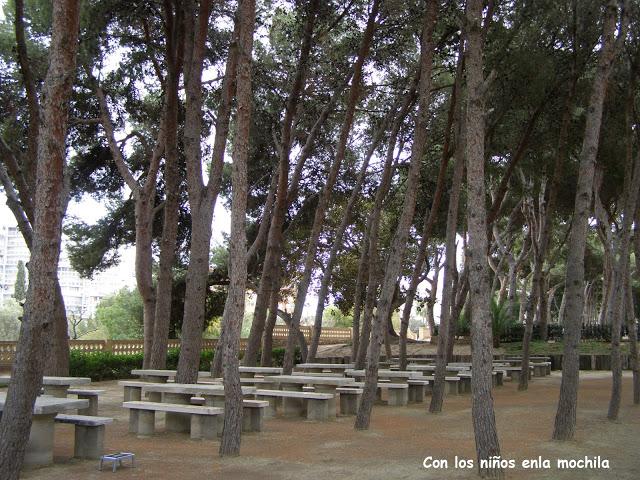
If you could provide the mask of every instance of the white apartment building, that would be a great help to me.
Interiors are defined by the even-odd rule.
[[[104,296],[111,294],[124,287],[131,287],[135,285],[134,273],[131,262],[124,261],[118,266],[96,275],[93,279],[83,279],[71,266],[65,246],[67,240],[63,237],[62,247],[58,270],[58,275],[67,312],[82,318],[88,318],[92,316],[97,305]],[[30,253],[16,224],[14,217],[2,201],[3,194],[0,198],[1,205],[0,210],[0,302],[13,296],[18,263],[21,259],[25,264],[29,261]]]

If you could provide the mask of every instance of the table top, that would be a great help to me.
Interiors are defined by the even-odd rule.
[[[304,384],[333,385],[339,386],[346,385],[352,385],[356,382],[354,379],[350,378],[331,376],[324,377],[322,376],[287,375],[286,375],[277,376],[269,377],[269,382],[281,383]]]
[[[418,378],[422,376],[421,372],[415,371],[404,371],[382,370],[378,370],[378,377],[387,378]],[[356,377],[362,377],[366,376],[365,370],[347,370],[345,375]]]
[[[61,398],[44,395],[36,397],[36,401],[34,405],[33,414],[37,415],[46,414],[53,414],[64,411],[90,407],[89,406],[89,400],[86,400]],[[0,391],[0,411],[3,411],[6,398],[6,393]]]
[[[135,369],[131,371],[131,375],[146,376],[152,376],[172,378],[176,376],[177,372],[176,370],[149,369]],[[199,377],[210,377],[211,373],[207,371],[199,371],[198,374]]]
[[[179,384],[173,383],[169,384],[165,383],[150,383],[142,387],[142,392],[158,392],[169,393],[188,394],[192,395],[197,394],[213,394],[224,395],[224,386],[221,384]],[[257,388],[250,386],[241,386],[243,395],[254,393]]]
[[[302,363],[296,365],[296,368],[304,369],[307,368],[313,368],[334,369],[353,369],[356,365],[352,363],[344,364],[318,363]]]
[[[281,367],[259,367],[239,366],[239,373],[264,373],[281,374],[283,370]]]
[[[75,385],[85,385],[91,383],[91,379],[86,377],[65,377],[47,376],[43,376],[43,385],[55,385],[59,386],[68,385],[68,386]],[[8,385],[10,380],[10,375],[2,375],[0,378],[0,386]]]

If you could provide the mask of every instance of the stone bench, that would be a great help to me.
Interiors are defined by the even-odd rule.
[[[280,390],[257,390],[255,394],[257,400],[263,400],[268,401],[269,407],[266,413],[270,416],[276,415],[278,408],[278,403],[281,402],[284,415],[290,415],[301,416],[306,414],[307,420],[327,421],[329,417],[329,401],[335,398],[334,394],[326,393]]]
[[[139,401],[124,402],[122,406],[130,410],[129,433],[135,433],[139,436],[149,436],[154,434],[155,430],[155,411],[185,414],[190,415],[190,435],[191,439],[198,440],[203,438],[208,439],[216,439],[218,430],[217,419],[223,415],[224,409],[217,407],[164,403]],[[216,419],[212,422],[206,419]]]
[[[551,368],[551,362],[532,362],[531,365],[533,368],[533,373],[534,377],[543,377],[550,374]]]
[[[384,403],[382,396],[382,391],[387,390],[387,399],[386,404],[390,406],[406,406],[408,402],[409,383],[394,383],[387,381],[379,381],[377,384],[376,401]],[[364,383],[357,383],[358,387],[364,387]]]
[[[105,425],[109,424],[113,422],[113,418],[92,416],[93,415],[74,415],[58,414],[55,418],[56,423],[74,424],[75,428],[74,457],[84,459],[100,459],[104,452],[104,443]]]
[[[353,415],[357,414],[358,407],[363,391],[361,388],[347,387],[340,387],[335,390],[339,394],[340,402],[340,413],[343,415]]]
[[[445,383],[444,394],[460,395],[460,386],[461,376],[445,376]],[[424,380],[428,380],[431,384],[432,389],[433,387],[433,383],[435,380],[435,376],[431,375],[432,376],[424,376]]]
[[[242,432],[262,432],[263,426],[264,412],[269,405],[268,401],[245,399],[243,402],[243,421]],[[201,397],[191,397],[191,403],[195,405],[205,405],[205,398]],[[221,435],[222,422],[219,423],[219,432]]]
[[[119,381],[118,384],[123,387],[123,397],[125,402],[132,401],[140,401],[142,397],[141,398],[142,389],[149,386],[150,382],[141,381],[137,380],[126,380],[124,381]],[[161,394],[156,392],[152,392],[148,394],[151,401],[160,401]]]
[[[424,402],[427,391],[431,392],[431,382],[428,380],[411,379],[407,382],[409,386],[408,393],[408,399],[409,403],[420,403]]]
[[[84,409],[78,409],[78,415],[97,416],[98,414],[98,398],[105,390],[77,389],[69,389],[67,393],[72,395],[76,395],[80,399],[85,399],[89,401],[89,407]]]

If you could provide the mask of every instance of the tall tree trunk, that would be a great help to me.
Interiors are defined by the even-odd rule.
[[[233,145],[231,228],[229,253],[230,281],[223,319],[226,332],[224,343],[219,343],[217,351],[222,350],[224,369],[223,381],[225,393],[225,410],[223,431],[219,449],[220,456],[239,456],[242,426],[243,402],[239,370],[239,343],[245,307],[245,294],[247,274],[246,223],[247,189],[247,166],[249,151],[249,138],[251,126],[252,94],[251,76],[253,37],[255,25],[255,0],[240,0],[238,7],[238,16],[240,20],[238,69],[237,74],[237,99],[236,130]]]
[[[633,377],[632,381],[633,401],[634,405],[640,404],[640,365],[638,351],[638,328],[635,316],[635,312],[633,294],[631,286],[631,277],[629,274],[626,279],[625,306],[625,314],[629,340],[629,352],[631,368]],[[633,235],[637,235],[637,228],[634,227],[635,231]],[[636,253],[636,262],[640,261]],[[636,272],[638,271],[636,264]]]
[[[166,121],[164,178],[165,184],[165,200],[163,210],[164,215],[157,280],[157,292],[153,333],[153,340],[149,364],[150,368],[163,370],[166,366],[166,361],[172,301],[173,275],[178,227],[180,183],[179,163],[177,139],[179,98],[178,93],[178,86],[182,63],[182,50],[184,46],[182,10],[176,3],[175,13],[170,2],[165,2],[164,14],[166,43],[165,56],[168,71],[165,82],[165,111]]]
[[[597,70],[594,77],[589,103],[581,152],[574,213],[569,240],[565,284],[567,300],[566,298],[564,344],[562,377],[558,407],[554,427],[553,438],[557,440],[572,440],[575,430],[579,372],[579,358],[578,349],[581,333],[581,324],[583,307],[584,255],[592,195],[596,159],[598,148],[604,100],[609,76],[615,55],[615,34],[618,8],[616,0],[608,0],[603,27],[602,46],[600,50]]]
[[[312,273],[326,210],[336,181],[339,170],[346,153],[346,149],[357,104],[360,96],[363,66],[369,52],[375,29],[377,16],[381,0],[374,0],[368,18],[364,34],[354,66],[354,72],[350,91],[343,122],[336,147],[336,153],[328,173],[327,180],[321,192],[315,214],[305,258],[302,277],[299,283],[292,319],[292,328],[289,332],[283,367],[283,373],[290,374],[293,368],[296,328],[298,330]]]
[[[319,290],[317,295],[318,299],[309,351],[306,361],[311,362],[315,361],[318,346],[322,328],[322,319],[327,298],[334,265],[338,255],[339,251],[343,246],[342,242],[344,234],[351,223],[353,211],[357,202],[360,197],[360,193],[365,180],[367,169],[370,161],[381,142],[390,120],[395,116],[396,106],[394,105],[389,111],[382,122],[377,128],[377,131],[361,165],[357,176],[356,183],[353,188],[346,207],[342,215],[342,219],[340,224],[333,235],[333,244],[330,250],[323,273]]]
[[[280,282],[281,276],[280,265],[277,265],[277,271],[275,274],[275,280],[270,299],[268,315],[263,335],[260,364],[263,366],[271,366],[273,362],[272,356],[273,348],[273,330],[277,321],[280,290]]]
[[[438,5],[435,0],[427,1],[422,33],[420,59],[420,77],[417,113],[415,119],[415,128],[403,207],[395,234],[393,238],[386,264],[378,306],[367,355],[365,383],[354,426],[358,430],[368,429],[373,405],[377,389],[378,375],[378,365],[381,345],[386,327],[386,320],[391,314],[393,307],[393,299],[401,270],[410,228],[413,220],[418,187],[420,182],[420,169],[423,157],[426,150],[431,85],[432,81],[431,74],[435,45],[433,34],[436,22]]]
[[[488,248],[484,166],[485,162],[484,146],[485,138],[485,93],[486,87],[483,71],[482,0],[469,0],[466,9],[466,34],[468,45],[466,58],[468,95],[466,118],[467,194],[468,202],[467,212],[468,242],[466,253],[466,264],[469,270],[472,355],[472,413],[479,474],[484,477],[499,478],[503,477],[503,469],[490,466],[482,467],[482,461],[487,461],[494,456],[500,456],[500,448],[495,418],[492,394],[492,367],[493,353],[490,299],[489,265],[487,259]]]
[[[627,298],[625,286],[629,277],[632,227],[637,205],[638,196],[640,191],[640,150],[633,161],[633,133],[631,111],[635,92],[630,89],[628,102],[626,110],[627,122],[627,149],[625,161],[625,176],[623,194],[623,221],[619,234],[617,258],[615,251],[612,259],[614,263],[613,274],[613,288],[611,296],[610,318],[612,323],[611,344],[611,356],[612,388],[607,417],[611,420],[617,420],[619,412],[622,394],[622,361],[620,347],[622,326],[624,321],[626,298]],[[633,342],[637,354],[636,335],[630,336],[630,343]]]
[[[184,78],[185,82],[185,123],[183,137],[187,175],[187,188],[192,221],[191,248],[186,277],[186,286],[182,330],[181,352],[177,370],[176,381],[182,383],[193,383],[197,381],[199,361],[201,351],[209,268],[209,258],[213,213],[219,191],[235,87],[238,55],[237,46],[239,18],[236,18],[225,69],[220,102],[218,106],[211,166],[208,181],[205,186],[202,169],[201,131],[202,127],[202,73],[211,4],[211,0],[202,0],[197,8],[193,0],[188,0],[184,4],[185,32]],[[218,360],[214,359],[212,366],[222,358],[218,355]]]
[[[36,397],[41,387],[45,361],[46,338],[53,329],[52,320],[55,314],[56,283],[62,228],[62,221],[68,194],[64,181],[65,158],[65,144],[70,94],[76,71],[79,21],[79,2],[75,0],[63,0],[53,3],[52,30],[49,54],[49,63],[43,89],[41,119],[38,137],[36,176],[38,180],[35,187],[34,204],[34,225],[33,248],[29,266],[29,286],[20,335],[3,413],[0,423],[0,469],[3,479],[13,480],[18,478],[23,461],[32,421],[32,412]]]
[[[277,265],[280,261],[282,238],[282,230],[288,205],[288,185],[293,126],[301,94],[304,87],[312,45],[313,33],[319,0],[310,0],[300,53],[289,96],[287,100],[284,117],[281,129],[278,182],[275,204],[267,240],[267,246],[252,325],[243,363],[250,366],[255,366],[266,320],[268,304],[274,287]]]
[[[430,413],[439,413],[442,409],[445,384],[446,354],[446,347],[450,330],[449,325],[455,319],[450,315],[453,301],[453,278],[457,274],[456,255],[457,246],[456,240],[460,194],[464,175],[464,127],[458,123],[460,135],[458,135],[455,156],[455,165],[450,189],[445,240],[445,257],[438,338],[436,365],[432,395],[429,409]]]
[[[456,78],[450,99],[443,148],[441,163],[436,183],[436,189],[431,207],[425,216],[422,234],[409,286],[406,293],[405,303],[402,313],[399,346],[399,358],[400,370],[406,370],[407,364],[407,334],[412,307],[418,285],[422,276],[422,271],[426,256],[427,245],[430,239],[432,230],[439,212],[442,195],[445,189],[447,168],[450,160],[450,152],[451,132],[456,114],[460,84],[460,78],[463,67],[462,54],[458,59]],[[463,52],[463,43],[461,42],[459,53]]]

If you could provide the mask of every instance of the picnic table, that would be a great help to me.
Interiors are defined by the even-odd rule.
[[[253,378],[257,375],[263,376],[280,375],[282,374],[283,370],[281,367],[259,367],[239,366],[240,377],[247,378]]]
[[[80,399],[71,399],[48,396],[38,396],[34,405],[32,423],[29,438],[26,448],[24,463],[27,466],[43,466],[53,464],[54,424],[54,420],[58,413],[70,410],[86,408],[89,406],[89,401]],[[0,391],[0,413],[3,411],[6,399],[6,393]]]
[[[160,394],[156,400],[165,403],[190,405],[192,397],[197,396],[204,397],[206,406],[224,406],[224,386],[220,384],[190,384],[168,383],[151,383],[142,387],[142,394],[141,398],[144,399],[146,393],[153,393]],[[165,427],[167,431],[182,432],[189,432],[190,428],[190,416],[185,414],[167,412],[165,419]],[[256,388],[251,386],[242,386],[242,396],[255,394]]]
[[[356,382],[353,378],[349,378],[333,376],[315,376],[293,375],[270,376],[267,380],[281,386],[281,390],[295,390],[302,391],[302,386],[310,385],[314,387],[316,393],[329,393],[335,396],[329,403],[329,416],[335,416],[337,407],[336,396],[339,396],[338,388],[348,386],[356,386]]]
[[[174,370],[150,369],[135,369],[131,371],[132,375],[140,376],[141,379],[154,383],[166,383],[170,379],[174,379],[178,371]],[[198,371],[198,377],[206,378],[207,377],[211,377],[211,373],[206,371]]]
[[[344,373],[345,370],[355,368],[355,364],[351,363],[340,364],[324,363],[300,363],[302,364],[297,364],[295,368],[304,372],[315,373],[322,373],[326,371],[333,373]]]
[[[84,377],[68,377],[48,376],[44,376],[42,382],[45,394],[60,398],[67,398],[67,392],[71,386],[91,384],[91,379]],[[10,381],[10,375],[0,376],[0,386],[7,386]]]
[[[419,379],[422,377],[422,373],[418,371],[404,371],[386,370],[382,369],[378,371],[378,380],[383,379],[390,380],[392,379],[397,381],[406,383],[408,379]],[[364,378],[366,374],[365,370],[346,370],[345,373],[346,376],[356,378]]]

